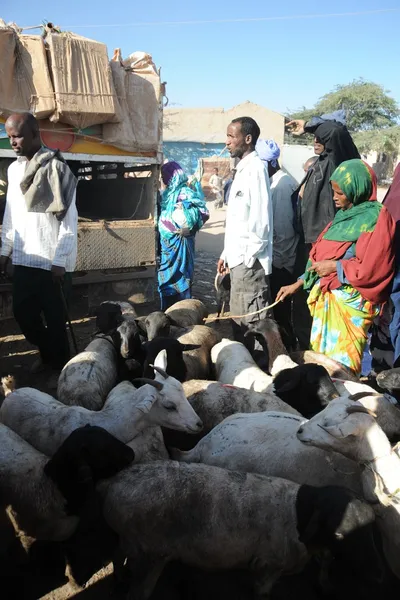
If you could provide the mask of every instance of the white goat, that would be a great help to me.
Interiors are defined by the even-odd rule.
[[[342,488],[312,488],[281,479],[241,473],[200,465],[180,465],[169,460],[145,465],[130,466],[111,479],[102,482],[96,487],[103,498],[103,513],[110,527],[120,536],[120,550],[118,558],[114,563],[114,572],[117,580],[124,576],[123,564],[126,556],[137,577],[132,580],[128,598],[146,600],[150,597],[164,566],[173,559],[204,569],[222,569],[249,568],[254,572],[256,598],[265,598],[280,575],[300,571],[309,559],[315,542],[334,555],[339,547],[351,568],[363,572],[371,570],[377,572],[376,565],[378,558],[373,543],[373,529],[374,513],[370,506],[356,498],[349,491]]]
[[[78,524],[78,516],[69,514],[66,505],[66,500],[57,487],[46,475],[44,469],[49,459],[31,446],[13,431],[4,425],[0,424],[0,503],[2,507],[12,505],[13,515],[20,529],[28,535],[37,539],[50,540],[64,540],[71,536]]]
[[[258,392],[273,391],[272,384],[273,378],[268,375],[257,366],[250,353],[242,343],[230,340],[225,338],[211,349],[211,360],[215,367],[216,377],[221,383],[234,385],[243,388]]]
[[[63,404],[81,406],[91,410],[100,410],[103,406],[107,395],[117,382],[118,373],[117,360],[118,354],[111,337],[96,337],[83,351],[75,356],[64,366],[59,377],[57,393],[58,398]]]
[[[86,424],[95,425],[101,427],[125,443],[130,442],[141,432],[148,427],[157,425],[194,433],[201,429],[202,423],[186,399],[182,386],[176,379],[167,375],[162,368],[155,366],[155,380],[148,380],[148,384],[138,389],[128,382],[122,382],[113,389],[108,396],[102,411],[91,411],[79,406],[66,406],[48,395],[33,388],[20,388],[9,394],[10,390],[5,390],[7,395],[0,409],[0,420],[40,451],[51,457],[72,431]]]
[[[271,393],[261,393],[213,381],[197,380],[192,380],[183,383],[183,389],[191,405],[200,417],[203,423],[203,429],[204,435],[207,433],[226,418],[237,413],[256,413],[268,411],[273,411],[293,414],[300,417],[301,415],[293,408],[281,400],[275,395]]]
[[[396,577],[400,578],[400,459],[392,449],[388,438],[376,422],[372,412],[359,403],[355,403],[350,400],[346,402],[335,400],[326,409],[301,426],[298,431],[298,439],[305,445],[333,451],[332,456],[340,453],[362,465],[362,481],[365,498],[370,502],[380,503],[377,522],[381,532],[384,551],[387,561]]]
[[[240,471],[259,473],[271,476],[282,477],[298,483],[317,486],[332,485],[342,485],[358,493],[361,489],[360,474],[356,463],[339,455],[334,455],[316,448],[310,448],[300,443],[296,435],[299,428],[305,419],[292,414],[272,412],[262,412],[250,414],[237,414],[227,418],[202,439],[198,443],[192,450],[186,452],[171,449],[172,458],[184,462],[202,463]]]
[[[203,428],[200,434],[194,435],[164,429],[163,433],[165,442],[168,447],[190,450],[215,427],[226,418],[237,413],[257,413],[265,411],[277,411],[302,416],[296,410],[271,393],[260,393],[214,381],[192,380],[182,384],[189,402],[203,423]]]

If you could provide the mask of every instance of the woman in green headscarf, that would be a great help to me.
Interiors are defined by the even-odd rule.
[[[311,349],[323,353],[349,367],[358,375],[361,370],[361,362],[368,331],[381,306],[389,297],[394,267],[394,243],[395,223],[386,208],[376,201],[376,177],[372,169],[358,158],[341,163],[330,178],[336,206],[339,210],[334,219],[321,233],[311,251],[305,274],[293,285],[284,287],[278,292],[277,300],[283,300],[303,287],[309,294],[308,303],[313,322],[311,337]]]

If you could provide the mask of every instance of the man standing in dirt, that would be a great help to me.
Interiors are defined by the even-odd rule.
[[[77,212],[75,204],[76,179],[58,152],[42,147],[38,122],[30,113],[12,114],[7,120],[5,126],[10,143],[18,158],[8,168],[8,186],[6,206],[2,231],[2,240],[0,264],[0,273],[5,274],[10,257],[13,264],[13,309],[15,318],[27,340],[39,348],[40,358],[33,364],[31,372],[36,373],[45,369],[50,371],[49,385],[53,388],[59,371],[69,358],[69,348],[65,322],[66,318],[62,296],[71,285],[77,250]]]
[[[221,275],[229,269],[231,277],[231,291],[230,310],[231,314],[241,316],[265,308],[270,302],[269,282],[268,278],[272,269],[273,222],[271,194],[268,173],[254,149],[260,134],[260,130],[255,120],[249,117],[240,117],[232,121],[227,130],[227,146],[232,158],[240,159],[235,170],[235,176],[231,187],[227,212],[224,250],[216,268]],[[267,310],[262,313],[233,321],[233,332],[236,340],[243,341],[245,332],[250,324],[267,317]]]

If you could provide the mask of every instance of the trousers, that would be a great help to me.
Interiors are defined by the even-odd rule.
[[[265,275],[265,271],[258,260],[256,260],[253,267],[249,268],[242,264],[230,269],[231,281],[230,308],[230,313],[235,316],[245,315],[249,313],[254,312],[266,307],[271,303],[270,298],[269,277]],[[243,343],[249,348],[252,343],[249,339],[245,339],[244,335],[248,329],[249,325],[267,317],[269,311],[263,311],[262,313],[239,319],[232,320],[232,324],[234,339]]]
[[[51,272],[42,269],[20,266],[15,266],[13,276],[13,306],[14,316],[25,338],[32,344],[38,347],[43,362],[55,369],[61,369],[70,358],[69,344],[65,322],[66,318],[64,306],[59,285],[53,281]],[[62,284],[65,297],[68,297],[72,283],[72,273],[66,273]]]

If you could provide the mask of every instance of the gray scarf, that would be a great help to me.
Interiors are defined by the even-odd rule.
[[[78,182],[58,150],[52,150],[42,147],[33,157],[29,162],[22,180],[20,186],[26,202],[28,212],[49,213],[54,213],[58,220],[63,219],[70,205]]]

